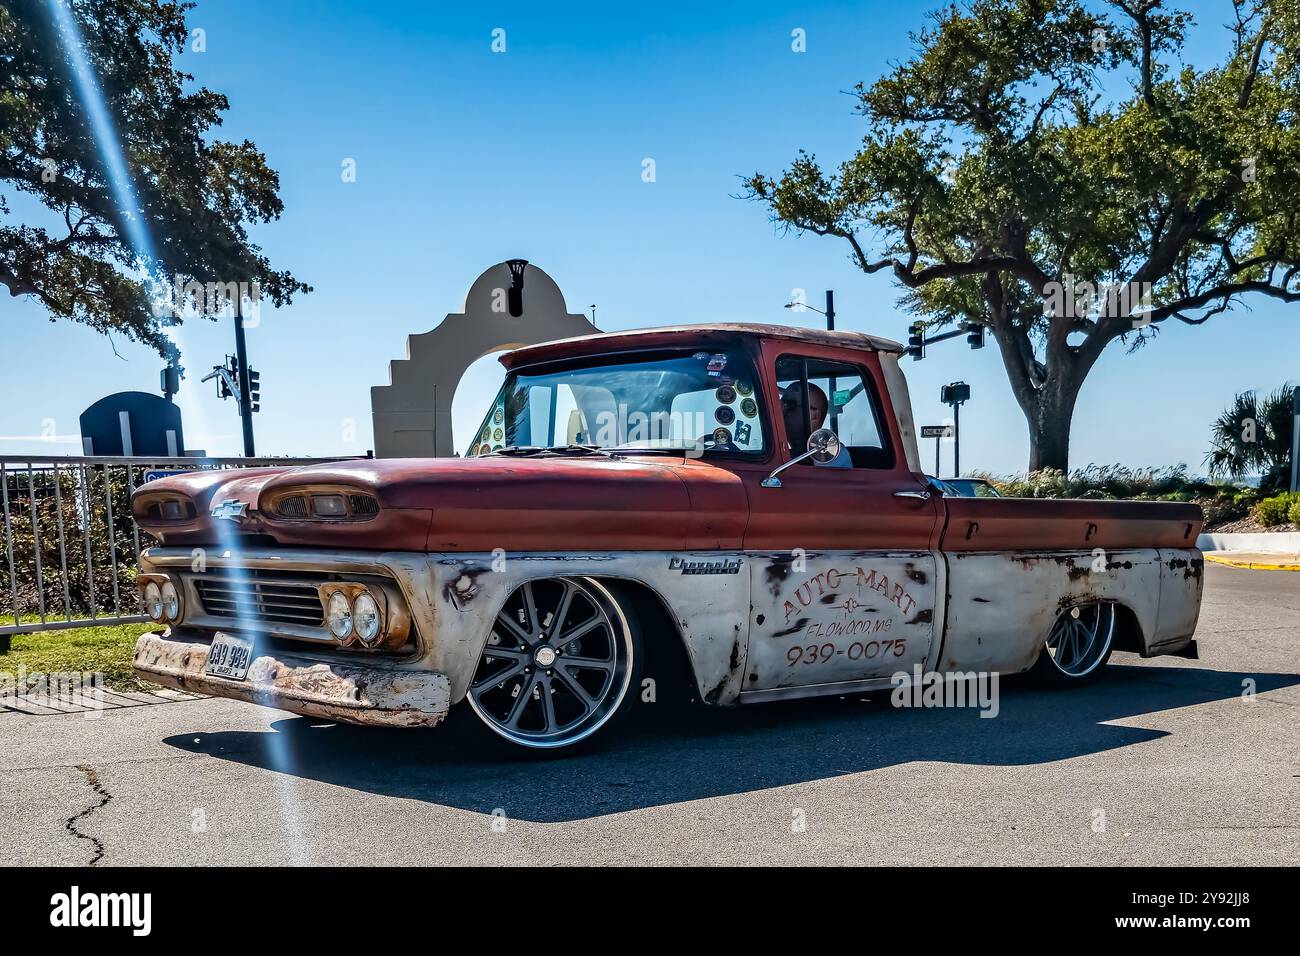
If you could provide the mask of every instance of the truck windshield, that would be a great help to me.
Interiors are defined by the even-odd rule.
[[[540,371],[521,370],[509,373],[466,454],[474,457],[514,449],[568,448],[572,446],[636,451],[760,453],[764,450],[764,431],[751,363],[739,354],[727,351],[692,351],[631,358],[609,358]]]

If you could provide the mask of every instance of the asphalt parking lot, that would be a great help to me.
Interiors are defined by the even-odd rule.
[[[1081,690],[1054,692],[1005,683],[997,719],[981,719],[975,710],[899,710],[885,698],[792,702],[637,725],[604,752],[547,762],[511,762],[482,754],[454,733],[340,727],[228,700],[203,699],[107,711],[98,716],[0,714],[0,862],[7,864],[566,864],[928,863],[943,864],[1300,864],[1300,573],[1251,571],[1208,565],[1198,661],[1116,655],[1101,682]]]

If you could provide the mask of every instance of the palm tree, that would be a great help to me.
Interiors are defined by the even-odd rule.
[[[1285,490],[1289,482],[1292,421],[1292,385],[1286,383],[1261,400],[1253,390],[1237,394],[1232,402],[1211,425],[1212,447],[1204,458],[1211,478],[1236,480],[1254,472],[1261,476],[1260,487],[1263,491]]]

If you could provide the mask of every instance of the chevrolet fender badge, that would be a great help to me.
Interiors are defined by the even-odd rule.
[[[219,519],[238,520],[246,515],[249,503],[232,499],[224,501],[215,507],[211,509],[211,517]]]

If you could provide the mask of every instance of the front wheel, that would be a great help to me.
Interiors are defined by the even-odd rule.
[[[1070,686],[1080,684],[1092,678],[1101,671],[1111,655],[1116,625],[1116,606],[1114,602],[1101,601],[1066,608],[1058,615],[1032,673],[1046,683],[1058,686]]]
[[[516,748],[537,753],[571,751],[619,719],[632,704],[642,658],[640,634],[629,602],[620,602],[607,586],[591,578],[559,578],[525,582],[511,594],[495,619],[465,699],[484,728]]]

